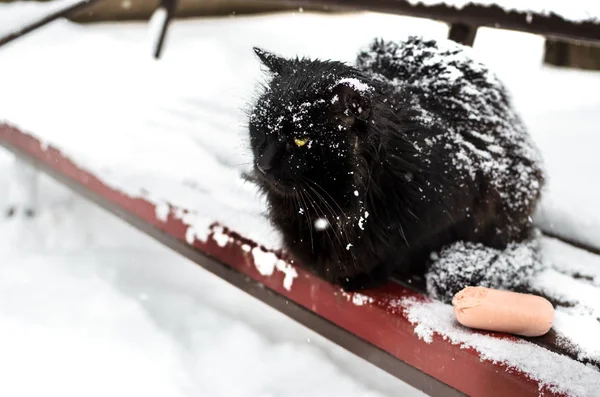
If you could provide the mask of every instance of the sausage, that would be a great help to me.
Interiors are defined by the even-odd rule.
[[[529,337],[545,335],[551,328],[554,320],[554,309],[551,303],[543,297],[527,294],[518,293],[481,287],[467,287],[455,295],[452,302],[457,320],[461,324],[467,327],[491,331],[504,332]]]

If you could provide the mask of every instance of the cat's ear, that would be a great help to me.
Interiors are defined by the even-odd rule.
[[[348,81],[343,81],[337,84],[333,90],[334,98],[331,103],[337,103],[337,107],[342,113],[340,120],[348,126],[353,125],[356,120],[367,121],[371,113],[371,102],[370,87],[352,79],[348,79]]]
[[[285,70],[289,62],[287,59],[278,56],[272,53],[266,51],[255,46],[253,49],[263,65],[264,64],[271,72],[282,75]]]

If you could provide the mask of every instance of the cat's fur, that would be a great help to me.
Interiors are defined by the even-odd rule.
[[[485,66],[471,58],[469,48],[448,42],[440,42],[412,37],[399,43],[376,40],[359,54],[355,67],[340,62],[305,59],[285,59],[259,49],[254,50],[269,71],[270,79],[251,111],[249,119],[250,140],[255,161],[254,178],[267,196],[270,220],[282,232],[286,250],[300,262],[325,278],[350,290],[376,286],[394,273],[423,272],[431,254],[456,241],[479,243],[491,248],[504,249],[509,243],[529,240],[532,230],[531,216],[539,199],[543,178],[537,151],[530,141],[526,130],[512,106],[505,88]]]

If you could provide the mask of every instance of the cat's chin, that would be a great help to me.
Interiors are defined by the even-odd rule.
[[[291,197],[294,193],[295,188],[293,186],[289,185],[279,182],[272,182],[268,185],[267,190],[271,192],[271,193],[281,197]]]
[[[284,197],[291,197],[294,193],[295,187],[293,184],[282,181],[277,181],[271,179],[255,173],[252,178],[254,183],[257,183],[262,186],[263,190],[277,196]]]

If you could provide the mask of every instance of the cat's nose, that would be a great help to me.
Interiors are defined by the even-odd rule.
[[[261,174],[266,175],[266,171],[258,164],[256,164],[256,167]]]
[[[272,168],[273,161],[276,151],[276,147],[273,145],[267,147],[263,153],[256,159],[255,163],[258,170],[262,175],[266,175]]]
[[[258,170],[262,175],[266,175],[267,173],[271,168],[271,167],[268,163],[260,162],[262,161],[257,161],[255,165]]]

